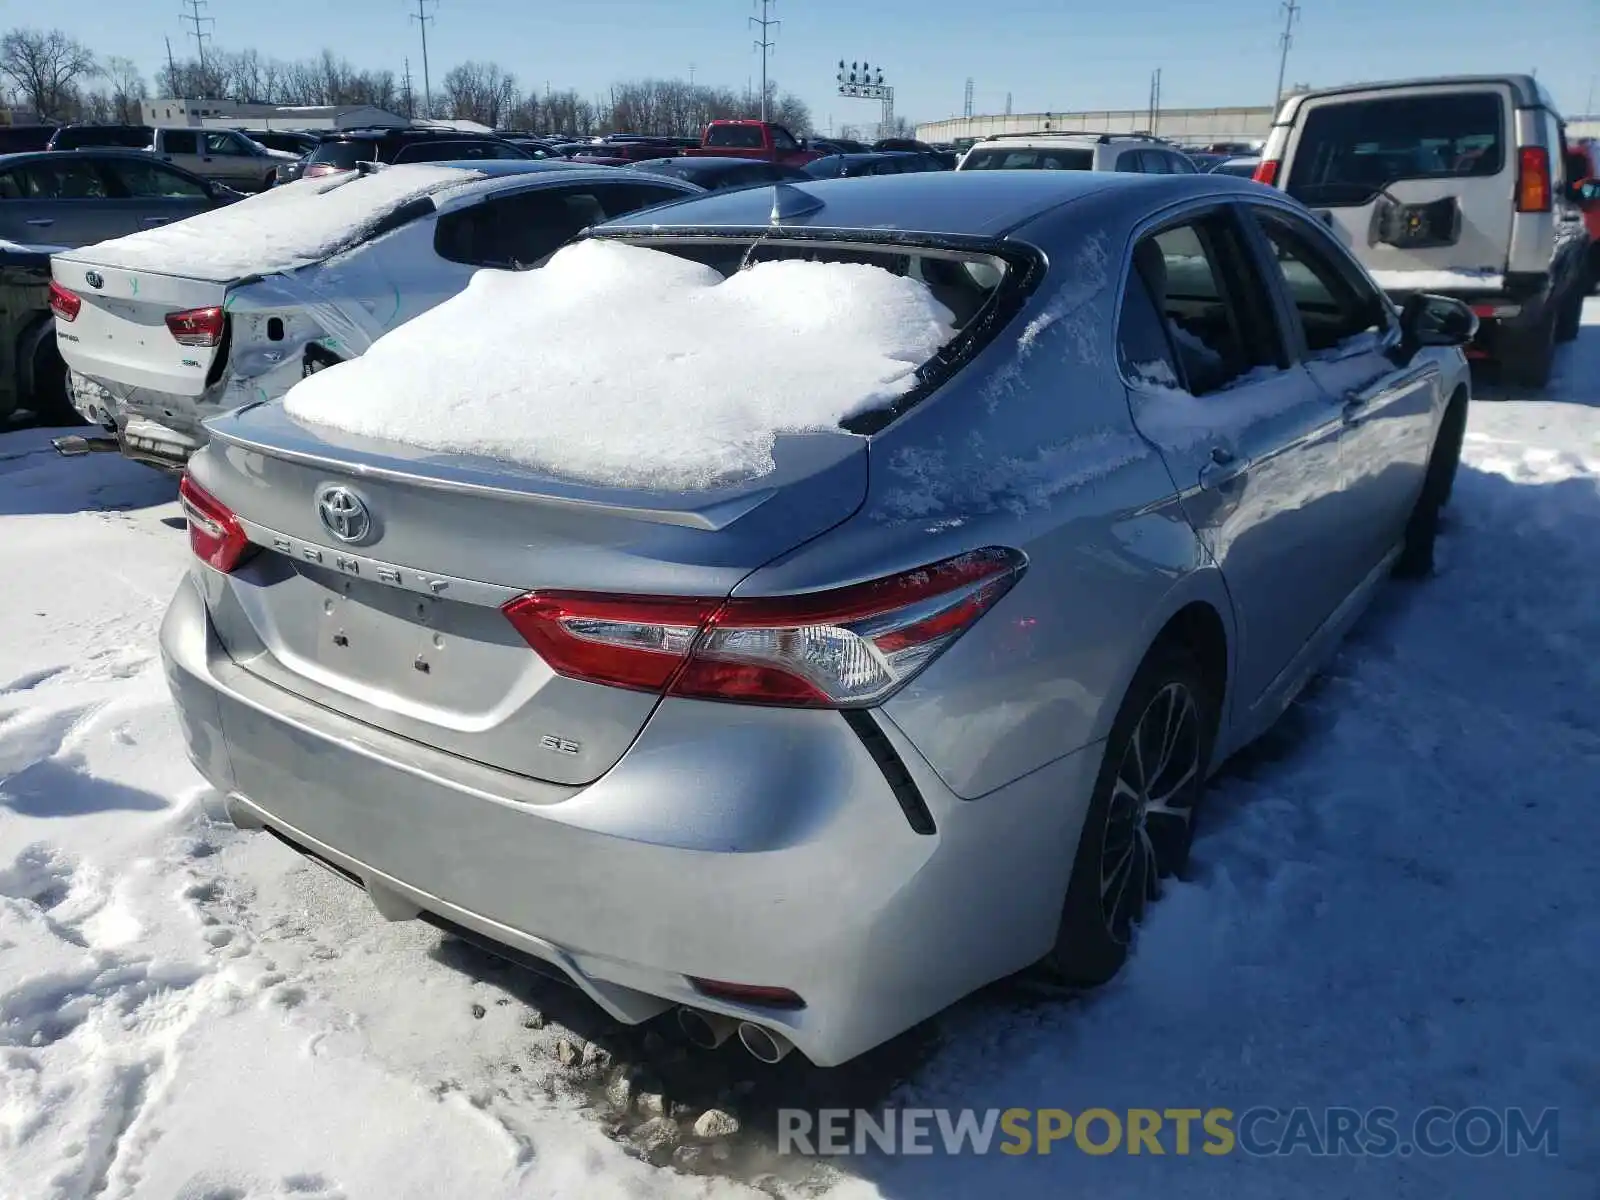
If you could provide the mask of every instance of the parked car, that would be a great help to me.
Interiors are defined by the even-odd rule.
[[[1196,174],[1196,169],[1187,157],[1163,142],[1148,135],[1039,132],[997,135],[975,143],[960,160],[957,170],[1028,169],[1125,172],[1155,174]]]
[[[1592,292],[1600,285],[1600,204],[1584,201],[1580,195],[1585,224],[1589,237],[1588,290]],[[1571,172],[1577,184],[1581,185],[1600,179],[1600,143],[1591,138],[1578,142],[1574,148],[1575,154],[1583,156],[1581,165],[1574,159]]]
[[[932,156],[912,152],[886,151],[861,154],[829,155],[807,164],[802,171],[812,179],[851,178],[866,176],[936,171],[945,169],[941,163]]]
[[[818,151],[805,148],[784,126],[756,120],[713,120],[704,129],[699,148],[685,148],[681,153],[691,156],[758,158],[800,167],[821,156]]]
[[[47,150],[51,138],[58,127],[50,125],[0,125],[0,154],[6,154]]]
[[[874,143],[871,149],[875,151],[903,151],[916,153],[937,161],[941,169],[955,169],[958,157],[953,150],[943,150],[915,139],[905,138],[885,138]]]
[[[575,452],[608,444],[619,462],[657,430],[695,465],[727,443],[696,443],[697,409],[738,413],[775,352],[729,357],[727,313],[664,333],[569,305],[555,335],[497,277],[390,338],[392,379],[349,366],[345,387],[412,415],[436,401],[439,380],[470,409],[480,349],[448,335],[493,318],[499,388],[535,357],[560,369],[565,408],[546,412],[549,365],[511,394],[525,448],[559,426],[545,469],[322,427],[269,403],[220,416],[181,485],[195,558],[164,619],[161,650],[190,755],[242,828],[263,829],[360,885],[390,919],[421,917],[547,964],[625,1023],[680,1009],[680,1021],[708,1046],[733,1034],[766,1062],[795,1047],[823,1067],[848,1060],[994,979],[1037,963],[1087,985],[1113,977],[1161,880],[1183,870],[1206,778],[1282,713],[1394,568],[1423,575],[1464,432],[1472,313],[1454,299],[1419,297],[1397,311],[1340,243],[1297,203],[1227,176],[1147,177],[1037,172],[949,172],[796,185],[778,209],[766,191],[719,192],[607,223],[589,237],[691,261],[666,273],[714,296],[703,267],[752,287],[765,264],[877,266],[908,313],[942,312],[930,358],[868,404],[838,393],[839,425],[775,416],[757,464],[669,490],[649,471],[574,477]],[[654,382],[709,360],[729,394],[662,404]],[[768,281],[756,321],[794,341],[788,364],[819,362],[804,341],[833,331],[771,322],[786,298]],[[562,346],[572,323],[589,329],[572,365],[529,348]],[[595,425],[566,419],[590,364]],[[653,399],[626,432],[612,416],[633,397]],[[812,305],[821,274],[788,277]]]
[[[736,158],[701,158],[667,157],[647,160],[630,164],[632,170],[684,180],[708,190],[715,190],[784,182],[805,181],[812,178],[805,170],[783,164]]]
[[[248,200],[234,212],[189,221],[182,228],[82,248],[54,258],[54,284],[72,310],[58,309],[58,328],[79,412],[121,438],[125,454],[158,467],[178,467],[206,439],[201,421],[238,404],[277,397],[305,375],[360,354],[378,337],[461,290],[480,267],[532,267],[583,228],[641,207],[699,192],[692,184],[603,169],[523,160],[393,166],[367,176],[343,172]]]
[[[805,140],[806,147],[824,155],[868,153],[872,148],[865,143],[852,139],[830,137],[826,138],[813,137]]]
[[[1253,157],[1240,157],[1227,159],[1211,167],[1208,173],[1212,173],[1253,179],[1260,163],[1260,159]]]
[[[151,147],[154,130],[152,126],[138,124],[131,125],[88,123],[75,123],[56,127],[46,147],[51,150],[70,150],[92,148],[116,148],[141,150]]]
[[[1281,188],[1320,214],[1397,300],[1422,292],[1453,295],[1469,302],[1482,320],[1478,352],[1498,362],[1508,382],[1536,387],[1548,382],[1556,343],[1577,336],[1587,275],[1588,245],[1575,176],[1588,165],[1569,151],[1561,117],[1546,90],[1529,75],[1443,77],[1325,89],[1291,96],[1281,106],[1255,178]]]
[[[50,425],[75,425],[81,423],[68,398],[65,368],[57,352],[49,300],[51,247],[19,245],[0,239],[0,424],[9,419],[17,408],[30,408],[42,423]]]
[[[241,200],[242,194],[136,151],[94,149],[77,151],[50,151],[0,156],[0,238],[21,244],[46,243],[57,247],[74,248],[190,217]]]
[[[353,170],[362,162],[390,164],[397,162],[444,161],[468,158],[528,158],[526,152],[495,136],[463,134],[454,130],[405,127],[381,127],[372,129],[339,131],[325,137],[311,153],[301,177],[312,178]]]

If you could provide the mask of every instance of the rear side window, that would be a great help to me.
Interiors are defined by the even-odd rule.
[[[543,188],[489,200],[442,216],[436,226],[435,250],[442,258],[475,266],[517,269],[537,265],[583,230],[625,213],[685,195],[680,190],[644,183],[625,183]]]
[[[503,159],[525,159],[529,155],[513,145],[495,140],[484,139],[475,141],[465,140],[421,141],[403,146],[396,152],[392,160],[393,164],[466,160]]]
[[[717,147],[755,149],[765,148],[761,128],[749,126],[726,125],[710,128],[705,144],[709,147]]]
[[[1092,170],[1094,151],[1080,148],[1016,149],[998,148],[973,148],[963,163],[963,170],[996,169]]]
[[[1385,185],[1402,180],[1494,177],[1506,167],[1504,106],[1499,93],[1485,91],[1413,96],[1314,105],[1306,112],[1286,185],[1288,193],[1308,204],[1354,205],[1367,203]]]
[[[104,180],[89,159],[65,159],[59,162],[35,162],[18,169],[14,174],[20,186],[21,198],[54,200],[101,199],[108,197],[108,191]]]
[[[1167,174],[1171,173],[1170,163],[1167,155],[1159,151],[1144,150],[1139,153],[1144,173],[1155,174]]]
[[[131,158],[112,158],[108,157],[100,162],[101,169],[110,176],[127,196],[141,198],[169,198],[202,199],[209,197],[209,193],[201,182],[167,168],[157,162]]]
[[[355,139],[322,142],[314,149],[307,161],[312,164],[326,164],[340,170],[354,170],[359,162],[371,162],[378,161],[376,142]]]
[[[195,155],[200,153],[200,146],[198,134],[192,131],[167,130],[163,131],[161,148],[164,153],[171,154]]]

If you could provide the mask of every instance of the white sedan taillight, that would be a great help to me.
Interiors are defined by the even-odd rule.
[[[517,598],[503,608],[509,620],[555,672],[585,681],[706,699],[810,707],[856,707],[879,703],[922,670],[1010,589],[1025,568],[1022,554],[1006,548],[985,548],[872,582],[800,596],[719,600],[539,592]]]

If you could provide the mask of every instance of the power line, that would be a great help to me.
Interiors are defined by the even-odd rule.
[[[438,4],[438,0],[416,0],[417,12],[409,15],[409,19],[417,22],[420,28],[424,81],[425,105],[425,115],[432,117],[431,92],[427,48],[427,26],[429,22],[435,21],[436,17],[428,14],[425,7],[430,3]]]
[[[1285,16],[1285,24],[1279,38],[1280,48],[1280,65],[1274,103],[1274,111],[1282,100],[1287,58],[1293,42],[1292,29],[1302,7],[1294,0],[1284,0],[1281,6]]]
[[[749,24],[759,29],[760,36],[753,46],[761,52],[761,77],[760,118],[764,123],[768,118],[768,60],[770,52],[776,43],[771,37],[771,31],[781,26],[781,20],[769,19],[768,12],[775,0],[759,0],[761,14],[759,18],[753,16],[749,18]]]
[[[206,68],[204,41],[212,35],[202,27],[216,24],[213,18],[202,16],[200,10],[208,5],[208,0],[181,0],[186,11],[180,14],[180,21],[193,27],[186,36],[192,36],[196,42],[199,62],[202,72]]]

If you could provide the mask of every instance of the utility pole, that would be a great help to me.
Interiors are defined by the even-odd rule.
[[[174,56],[170,42],[170,36],[165,38],[169,68],[168,87],[173,93],[177,92],[179,87]]]
[[[973,77],[968,77],[965,84],[963,114],[964,118],[972,118],[974,105],[974,81]]]
[[[781,21],[769,18],[769,9],[775,0],[758,0],[762,16],[758,18],[753,16],[749,18],[750,25],[758,29],[761,36],[754,42],[754,47],[761,52],[761,75],[760,118],[764,123],[768,118],[768,60],[771,49],[776,45],[771,36],[772,31],[781,26]]]
[[[695,83],[696,69],[696,64],[692,61],[689,65],[689,83],[692,89]]]
[[[1594,115],[1594,107],[1593,109],[1596,76],[1591,75],[1584,111],[1586,117]]]
[[[1161,101],[1161,68],[1156,68],[1151,75],[1149,107],[1149,131],[1154,134],[1157,128],[1159,117]]]
[[[208,0],[182,0],[185,11],[179,15],[181,21],[192,26],[192,32],[187,36],[193,36],[196,40],[198,60],[203,73],[206,68],[204,41],[212,35],[204,29],[204,25],[214,25],[215,19],[201,15],[201,9],[208,6]]]
[[[411,72],[409,66],[409,57],[404,58],[404,71],[402,85],[407,118],[415,117],[414,97]]]
[[[1006,95],[1004,114],[1009,117],[1013,114],[1013,97],[1012,93],[1008,91]]]
[[[1301,8],[1296,0],[1283,0],[1281,8],[1285,16],[1284,28],[1279,37],[1280,51],[1280,66],[1274,103],[1274,114],[1282,100],[1287,58],[1293,41],[1292,30]]]
[[[437,19],[426,12],[427,3],[437,3],[437,0],[416,0],[417,12],[409,15],[409,19],[417,22],[420,29],[424,79],[425,107],[425,115],[432,117],[431,86],[429,72],[427,46],[427,27],[429,22]]]

